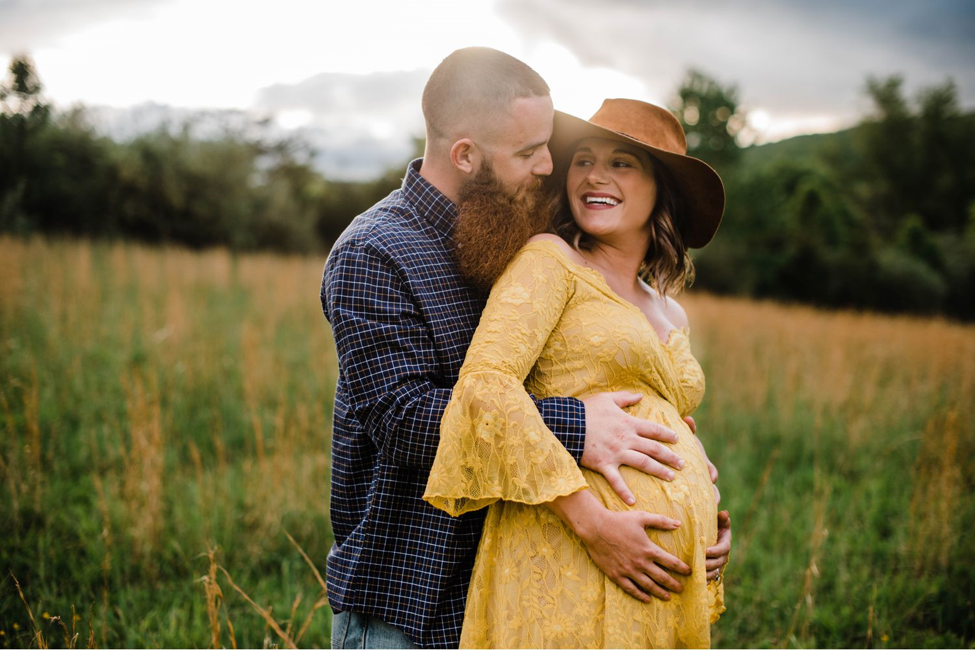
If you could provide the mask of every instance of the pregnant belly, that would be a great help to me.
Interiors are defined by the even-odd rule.
[[[655,543],[692,566],[703,563],[705,548],[715,543],[717,532],[717,507],[706,461],[690,430],[673,407],[659,398],[643,399],[638,410],[631,411],[632,415],[657,422],[674,430],[678,434],[679,441],[668,446],[686,462],[682,470],[673,470],[675,476],[672,481],[663,480],[626,466],[620,468],[620,472],[637,501],[632,507],[626,505],[601,474],[584,469],[583,473],[592,491],[606,507],[614,511],[641,510],[679,520],[682,524],[676,531],[659,531],[648,528],[648,534]]]

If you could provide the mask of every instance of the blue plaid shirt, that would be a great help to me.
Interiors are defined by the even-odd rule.
[[[334,408],[330,518],[336,541],[328,557],[327,578],[330,605],[337,611],[349,610],[376,616],[405,632],[412,641],[423,647],[458,647],[467,591],[485,511],[452,518],[421,500],[438,444],[440,422],[487,297],[463,281],[452,257],[452,232],[456,217],[455,205],[419,175],[421,159],[411,163],[401,188],[355,219],[335,244],[326,263],[321,291],[322,308],[332,327],[340,366]],[[583,403],[573,398],[550,398],[536,402],[546,423],[578,461],[584,446],[585,416]]]

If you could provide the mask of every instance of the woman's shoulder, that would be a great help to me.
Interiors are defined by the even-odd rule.
[[[532,236],[526,244],[526,248],[555,248],[569,261],[578,265],[583,265],[584,261],[578,252],[574,249],[563,239],[557,235],[549,233],[543,233]]]
[[[644,290],[648,295],[652,304],[656,305],[656,308],[674,328],[689,330],[689,323],[687,315],[682,306],[672,297],[660,294],[657,290],[645,282],[641,282]]]
[[[681,305],[674,299],[668,296],[662,296],[662,302],[666,315],[672,324],[679,329],[689,329],[689,322],[685,311]]]
[[[527,279],[534,282],[543,277],[549,282],[571,284],[577,267],[571,255],[577,255],[562,239],[554,235],[537,235],[530,238],[513,258],[496,284],[503,284],[511,282],[524,283]]]

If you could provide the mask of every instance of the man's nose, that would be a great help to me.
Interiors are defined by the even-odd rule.
[[[541,156],[536,164],[532,169],[532,173],[537,176],[547,176],[551,174],[553,170],[553,161],[549,150],[547,146],[545,146]]]

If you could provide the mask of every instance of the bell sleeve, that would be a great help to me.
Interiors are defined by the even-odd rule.
[[[524,383],[573,293],[573,273],[555,252],[543,246],[529,244],[511,262],[492,290],[441,423],[439,444],[423,499],[454,516],[482,508],[498,500],[538,505],[575,492],[588,486],[574,458],[546,426]]]

